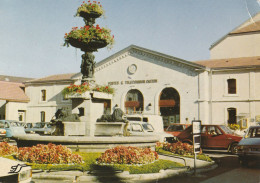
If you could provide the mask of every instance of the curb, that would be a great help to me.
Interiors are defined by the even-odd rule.
[[[113,174],[112,175],[105,172],[92,172],[70,171],[58,171],[54,172],[50,171],[51,172],[43,171],[34,171],[32,178],[36,180],[44,180],[42,179],[49,180],[54,180],[61,181],[68,180],[74,182],[79,182],[83,181],[96,182],[100,180],[101,179],[108,180],[112,179],[113,180],[119,179],[117,180],[127,180],[131,181],[140,180],[157,180],[159,179],[172,177],[183,173],[192,174],[194,171],[194,167],[186,166],[182,168],[172,169],[162,170],[161,169],[159,173],[141,174],[131,174],[127,171],[117,173]],[[196,170],[197,173],[201,173],[203,172],[210,171],[218,167],[218,165],[214,162],[207,162],[203,161],[202,164],[206,166],[199,166]],[[171,158],[171,160],[176,161],[176,158],[172,157],[168,157],[166,158]],[[186,160],[184,161],[188,161],[190,160]]]

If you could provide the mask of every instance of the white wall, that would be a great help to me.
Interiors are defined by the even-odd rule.
[[[25,116],[26,114],[25,119],[27,116],[27,103],[17,102],[7,102],[6,105],[6,119],[9,120],[18,120],[18,110],[22,110],[26,112]]]
[[[223,40],[219,43],[214,46],[210,51],[211,59],[235,58],[243,57],[247,57],[260,56],[260,46],[259,48],[260,42],[260,36],[259,31],[257,35],[257,33],[245,34],[241,34],[229,35]]]
[[[198,103],[195,101],[198,100],[198,77],[196,72],[187,66],[181,65],[177,62],[173,64],[166,61],[162,61],[159,59],[150,55],[142,54],[134,54],[122,56],[119,56],[106,64],[98,68],[95,74],[96,79],[98,84],[106,84],[109,82],[118,82],[118,85],[112,85],[116,90],[115,96],[112,102],[112,108],[116,103],[124,110],[124,105],[125,97],[128,91],[132,89],[137,89],[143,94],[144,98],[144,114],[159,114],[159,109],[158,105],[159,99],[159,95],[164,88],[168,87],[172,87],[176,89],[179,93],[180,97],[180,121],[185,123],[185,118],[189,118],[190,120],[194,118],[198,119]],[[153,79],[157,80],[157,83],[128,84],[125,83],[125,81],[148,80],[153,80]],[[128,67],[133,64],[137,65],[137,71],[133,74],[127,73]],[[147,110],[146,107],[150,102],[152,105],[151,110]]]
[[[45,117],[45,121],[50,121],[51,119],[54,115],[58,108],[65,107],[71,109],[71,101],[69,100],[63,100],[63,98],[61,92],[63,88],[69,85],[69,83],[65,84],[54,84],[50,85],[50,84],[35,85],[26,87],[26,95],[30,98],[30,102],[28,104],[28,114],[27,122],[40,122],[41,118],[41,111],[44,111],[46,116]],[[41,98],[41,90],[46,90],[46,101],[42,101]]]

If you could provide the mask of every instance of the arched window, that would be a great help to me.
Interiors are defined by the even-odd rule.
[[[162,118],[163,116],[164,128],[167,128],[170,124],[175,123],[180,123],[180,97],[178,92],[176,89],[169,87],[163,89],[160,95],[159,102],[160,111]]]
[[[229,79],[227,80],[228,86],[228,94],[236,94],[236,79]]]
[[[125,105],[126,112],[127,114],[134,113],[142,113],[143,111],[143,97],[142,93],[139,90],[133,89],[129,91],[128,90],[127,96],[126,94]]]

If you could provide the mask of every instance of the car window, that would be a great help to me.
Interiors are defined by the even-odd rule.
[[[222,125],[218,126],[227,134],[233,134],[233,132],[226,126]]]
[[[5,127],[4,123],[0,122],[0,128],[4,128]]]
[[[217,127],[215,127],[217,135],[222,135],[222,134],[221,130]]]
[[[201,133],[205,134],[206,132],[206,126],[202,126]]]
[[[144,117],[143,120],[143,122],[148,122],[148,118],[146,117]]]
[[[6,121],[5,123],[5,128],[9,128],[10,127],[8,123]]]
[[[142,128],[140,124],[134,124],[130,125],[132,126],[132,131],[139,132],[143,131],[142,130]]]
[[[216,129],[215,126],[208,126],[207,129],[208,129],[207,132],[209,135],[217,135]]]
[[[252,128],[248,131],[248,135],[247,133],[246,137],[253,138],[260,138],[260,128]]]
[[[144,130],[149,131],[153,131],[154,129],[152,125],[150,124],[145,123],[143,124],[142,125],[144,129]]]

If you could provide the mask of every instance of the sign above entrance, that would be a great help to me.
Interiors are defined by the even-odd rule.
[[[136,80],[122,81],[116,81],[108,82],[108,85],[117,85],[132,84],[144,84],[157,83],[157,79],[152,79],[150,80]]]

